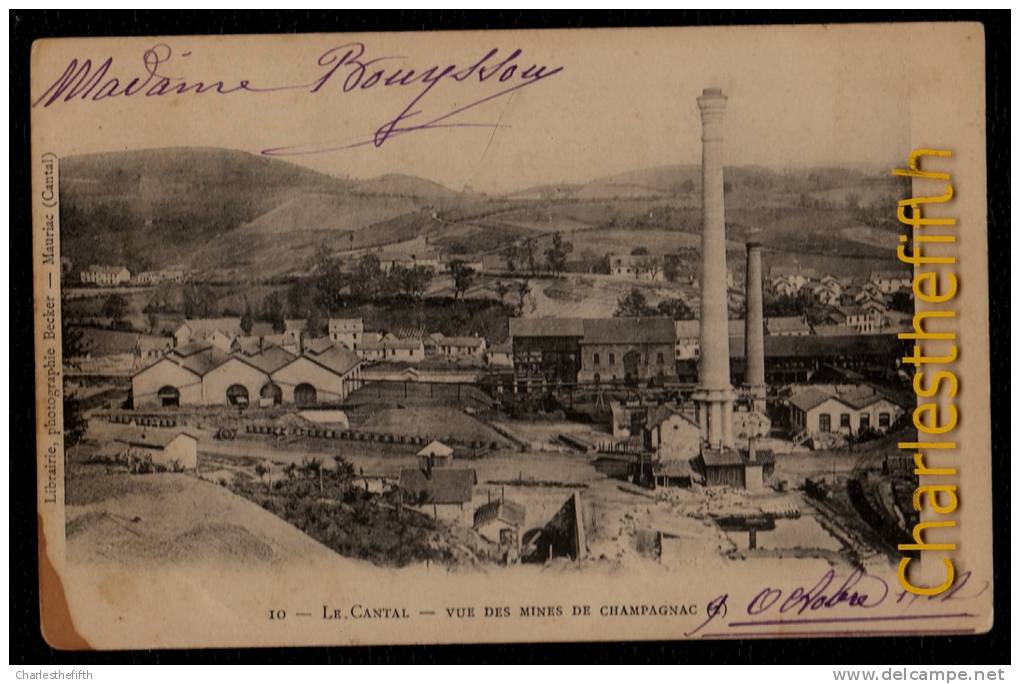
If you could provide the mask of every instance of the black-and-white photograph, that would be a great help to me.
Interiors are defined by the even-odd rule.
[[[45,42],[34,51],[33,94],[36,219],[37,376],[40,387],[40,527],[76,634],[96,648],[973,634],[991,627],[990,479],[983,348],[988,345],[983,217],[983,160],[959,147],[978,138],[972,58],[938,71],[890,25],[594,31],[146,38]],[[916,30],[972,55],[973,26],[918,24]],[[660,62],[685,66],[664,80]]]

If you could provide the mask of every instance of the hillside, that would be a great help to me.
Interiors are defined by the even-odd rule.
[[[133,272],[188,261],[197,247],[230,232],[298,196],[309,193],[342,194],[351,191],[350,183],[287,163],[232,150],[198,148],[179,148],[135,151],[71,157],[61,160],[61,226],[63,251],[76,264],[125,262]]]
[[[61,161],[62,249],[77,269],[89,263],[124,263],[133,272],[179,264],[198,276],[223,281],[250,281],[307,273],[322,246],[333,252],[382,247],[396,255],[425,236],[443,252],[468,255],[498,252],[509,243],[531,237],[537,241],[537,254],[543,254],[553,233],[563,233],[580,252],[625,251],[630,242],[659,252],[697,245],[687,236],[672,241],[675,232],[696,234],[700,228],[700,168],[693,164],[633,170],[578,185],[535,186],[500,198],[452,190],[431,181],[397,173],[366,180],[339,179],[283,161],[236,151],[206,148],[172,148],[71,157]],[[823,257],[885,258],[892,255],[898,228],[890,207],[907,192],[902,181],[875,171],[832,168],[778,170],[755,167],[726,168],[727,230],[736,247],[754,229],[772,250]]]

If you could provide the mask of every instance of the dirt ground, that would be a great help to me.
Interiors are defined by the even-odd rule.
[[[169,562],[237,566],[323,559],[333,556],[332,552],[272,514],[216,485],[186,474],[165,473],[145,475],[106,472],[105,466],[77,466],[67,481],[66,531],[68,557],[73,563],[112,564],[122,567],[141,567]]]
[[[375,412],[363,423],[358,427],[363,430],[382,433],[421,436],[432,436],[441,440],[447,435],[461,441],[480,441],[488,444],[493,443],[506,444],[506,440],[489,426],[457,409],[442,407],[426,407],[417,406],[413,407],[383,409]]]

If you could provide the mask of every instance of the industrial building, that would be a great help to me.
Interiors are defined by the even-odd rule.
[[[278,347],[271,347],[253,355],[226,352],[209,342],[193,342],[169,351],[166,356],[132,375],[132,401],[135,408],[151,407],[202,406],[236,406],[288,404],[307,406],[323,403],[338,403],[361,385],[361,360],[352,352],[341,346],[309,346],[302,355],[296,355]]]
[[[630,385],[672,382],[676,377],[674,321],[661,317],[585,319],[549,317],[528,319],[510,318],[510,334],[515,374],[518,380],[542,380],[555,383],[613,384],[617,383]]]

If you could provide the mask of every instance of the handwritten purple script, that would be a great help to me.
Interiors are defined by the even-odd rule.
[[[407,133],[450,128],[504,128],[500,122],[475,122],[464,120],[463,115],[482,105],[559,74],[565,67],[525,62],[522,49],[502,50],[491,47],[478,58],[463,65],[452,63],[416,68],[406,66],[407,57],[395,55],[368,56],[366,44],[354,42],[328,49],[317,58],[315,78],[301,84],[261,85],[248,78],[227,83],[222,80],[188,80],[166,74],[171,61],[175,67],[193,53],[184,51],[176,60],[171,47],[162,42],[143,51],[140,71],[117,74],[113,58],[109,57],[95,64],[91,58],[71,58],[62,74],[31,104],[45,108],[73,101],[100,101],[112,98],[163,97],[210,94],[226,97],[240,93],[259,94],[287,91],[303,91],[314,96],[337,91],[347,94],[392,88],[410,90],[415,94],[401,111],[378,126],[370,136],[339,145],[281,146],[262,150],[268,157],[318,154],[371,145],[379,148],[388,140]],[[426,99],[440,84],[488,84],[491,91],[448,110],[428,111]]]
[[[917,602],[921,605],[973,598],[988,590],[987,582],[974,593],[965,594],[961,592],[971,579],[969,570],[960,575],[950,590],[942,595],[922,598],[902,590],[894,592],[886,581],[857,567],[842,581],[831,568],[809,587],[805,585],[789,588],[765,587],[753,595],[743,610],[750,619],[727,621],[726,626],[732,628],[767,626],[877,622],[974,617],[968,613],[923,612],[914,614],[907,610]],[[727,618],[730,595],[725,592],[707,603],[704,621],[684,636],[691,636],[700,632],[709,624]],[[869,615],[868,611],[883,605],[900,607],[906,612],[896,615]],[[859,617],[842,614],[825,616],[826,611],[839,607],[848,607],[864,611]],[[723,636],[723,633],[704,636]]]

